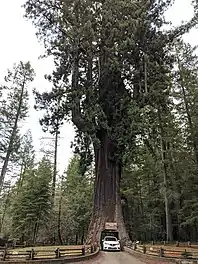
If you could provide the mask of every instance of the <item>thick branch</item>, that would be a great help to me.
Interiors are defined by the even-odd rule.
[[[72,81],[72,92],[75,94],[77,94],[77,98],[73,98],[74,104],[72,107],[72,121],[76,126],[78,129],[82,131],[85,126],[85,123],[80,110],[80,98],[78,97],[79,81],[78,82],[79,76],[78,58],[78,54],[76,54],[73,64]],[[77,91],[76,93],[74,92]]]

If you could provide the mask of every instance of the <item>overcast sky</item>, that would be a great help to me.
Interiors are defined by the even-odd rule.
[[[6,73],[6,69],[12,67],[13,63],[21,61],[30,61],[36,72],[36,76],[35,80],[30,88],[36,87],[37,90],[42,91],[49,89],[49,83],[43,79],[44,74],[53,72],[53,61],[50,59],[38,59],[39,56],[44,53],[42,44],[39,44],[35,35],[35,30],[30,21],[26,21],[23,17],[24,11],[21,7],[25,0],[0,0],[0,83],[2,80]],[[58,151],[58,167],[61,174],[67,165],[72,153],[70,146],[74,136],[74,131],[71,124],[66,124],[61,131],[60,145]],[[178,25],[183,20],[189,20],[192,16],[193,9],[190,5],[190,0],[176,0],[174,5],[167,13],[167,18],[172,21],[174,25]],[[23,131],[31,129],[33,136],[34,143],[37,154],[39,154],[40,144],[40,138],[45,136],[38,122],[39,120],[39,113],[33,109],[34,101],[33,97],[30,95],[30,110],[29,117],[24,126]],[[194,45],[198,43],[198,32],[196,28],[189,33],[184,39]]]

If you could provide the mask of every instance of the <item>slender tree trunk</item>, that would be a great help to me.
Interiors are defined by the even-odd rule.
[[[35,245],[37,235],[38,227],[38,222],[37,220],[34,226],[33,239],[33,245]]]
[[[6,155],[1,172],[0,177],[0,194],[1,192],[4,181],[5,176],[7,171],[9,161],[12,151],[14,141],[17,129],[18,122],[21,111],[21,107],[22,107],[24,93],[25,85],[25,76],[24,79],[20,96],[19,101],[17,112],[16,114],[14,123],[8,146]]]
[[[22,164],[20,172],[20,175],[18,183],[17,193],[17,195],[19,191],[22,186],[23,178],[23,172],[24,172],[23,168],[23,164]]]
[[[177,219],[177,238],[175,238],[179,241],[181,237],[181,226],[180,226],[182,221],[181,218],[181,205],[180,207],[181,201],[181,190],[180,185],[182,185],[178,182],[180,182],[180,175],[178,175],[177,170],[174,164],[174,160],[172,146],[169,144],[168,148],[169,152],[169,154],[170,168],[173,173],[175,176],[171,181],[172,187],[173,187],[175,192],[177,193],[178,197],[179,198],[176,198],[174,202],[176,211]]]
[[[166,238],[167,242],[169,241],[173,241],[172,226],[172,220],[170,210],[170,206],[167,192],[168,188],[167,177],[168,179],[167,174],[167,165],[166,167],[165,162],[163,159],[164,175],[164,197],[165,205],[166,221]]]
[[[61,233],[61,219],[62,205],[62,193],[59,201],[58,219],[58,223],[57,228],[58,238],[61,245],[63,244]]]
[[[53,174],[52,189],[52,203],[54,204],[55,191],[56,183],[57,166],[57,156],[58,140],[58,136],[59,132],[57,128],[55,135],[55,146],[54,159]]]
[[[164,184],[164,199],[165,205],[166,223],[166,238],[167,242],[173,240],[172,225],[172,219],[170,211],[170,205],[168,197],[168,168],[167,149],[167,144],[165,138],[165,134],[164,129],[162,123],[160,110],[158,108],[158,113],[160,129],[161,137],[161,157],[163,166]]]
[[[17,194],[17,196],[20,191],[20,189],[23,185],[24,176],[25,170],[24,166],[22,164],[20,172],[20,177],[18,183]]]
[[[54,159],[53,168],[52,185],[52,193],[51,206],[52,204],[51,211],[51,219],[53,234],[51,239],[55,245],[56,239],[56,231],[57,233],[55,226],[54,228],[55,218],[55,210],[54,212],[55,206],[54,208],[55,202],[55,193],[56,185],[57,167],[57,156],[58,140],[59,130],[57,126],[55,133],[54,148]],[[59,231],[58,233],[58,238],[60,241]]]
[[[94,203],[92,217],[89,228],[88,233],[87,243],[92,243],[97,242],[99,245],[101,233],[105,228],[105,222],[116,222],[118,226],[119,238],[124,242],[129,239],[128,234],[126,230],[122,212],[120,193],[120,187],[121,167],[119,163],[110,159],[110,157],[113,151],[112,145],[110,141],[106,135],[102,135],[100,148],[95,149],[95,160],[96,174],[94,190]]]
[[[83,224],[82,232],[81,241],[81,245],[85,244],[84,243],[85,231],[84,225]]]
[[[78,245],[78,233],[76,233],[75,238],[75,245]]]
[[[190,112],[188,99],[187,99],[185,87],[184,79],[182,71],[182,67],[179,58],[177,58],[178,60],[179,73],[181,81],[180,83],[182,91],[183,99],[187,116],[189,128],[190,130],[191,138],[193,145],[194,152],[197,165],[198,168],[198,145],[194,135],[194,128],[193,123]]]
[[[181,85],[183,95],[184,105],[185,103],[185,108],[187,116],[189,126],[190,130],[191,138],[193,145],[194,153],[197,165],[198,168],[198,147],[195,136],[194,137],[195,132],[194,134],[194,129],[192,119],[190,113],[188,102],[185,89],[183,83],[183,81]]]

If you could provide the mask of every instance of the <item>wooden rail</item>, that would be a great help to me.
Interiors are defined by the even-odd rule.
[[[11,261],[38,260],[57,259],[64,258],[77,256],[81,256],[95,252],[97,249],[97,245],[83,245],[79,246],[71,246],[62,247],[58,247],[54,249],[53,248],[51,249],[46,247],[46,250],[44,247],[40,249],[36,249],[32,248],[31,250],[20,249],[16,250],[18,249],[13,250],[5,248],[0,248],[0,261]]]
[[[169,258],[186,259],[198,259],[198,247],[192,247],[194,246],[187,248],[178,248],[174,249],[171,247],[161,247],[153,245],[141,245],[133,244],[127,246],[137,252],[144,253],[142,254],[147,254],[152,256]]]

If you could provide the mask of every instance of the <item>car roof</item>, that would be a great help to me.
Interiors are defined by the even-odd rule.
[[[106,236],[103,238],[116,238],[117,239],[115,236]]]

